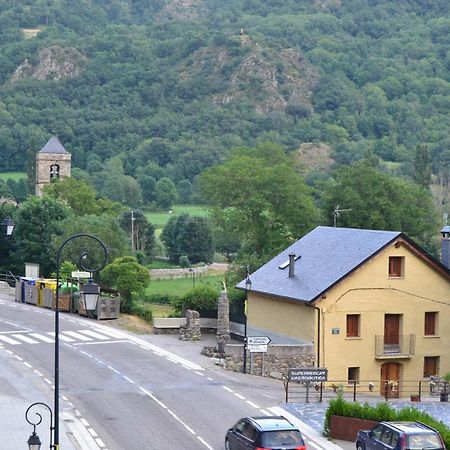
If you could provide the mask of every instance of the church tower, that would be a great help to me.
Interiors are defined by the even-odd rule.
[[[36,196],[41,196],[43,187],[47,184],[51,182],[52,178],[61,178],[70,177],[71,167],[71,154],[65,149],[56,136],[53,136],[41,150],[36,154]]]

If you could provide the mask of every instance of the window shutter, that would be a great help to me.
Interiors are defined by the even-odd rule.
[[[360,316],[357,314],[350,314],[348,315],[347,316],[347,337],[359,337],[359,320]]]
[[[427,336],[431,336],[436,335],[436,312],[425,312],[425,313],[424,334]]]

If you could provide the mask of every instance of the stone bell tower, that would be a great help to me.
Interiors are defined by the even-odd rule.
[[[41,150],[36,155],[36,196],[41,196],[43,187],[47,184],[49,184],[53,178],[61,178],[70,177],[71,169],[71,154],[65,149],[56,136],[53,136]]]

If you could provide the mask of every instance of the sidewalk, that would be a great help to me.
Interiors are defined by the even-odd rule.
[[[30,374],[24,374],[19,365],[20,361],[10,361],[6,364],[0,364],[0,432],[1,440],[0,449],[5,450],[23,450],[28,448],[27,441],[33,431],[33,426],[28,423],[25,417],[26,410],[32,403],[39,402],[46,403],[53,411],[53,396],[50,390],[43,394],[30,380]],[[36,428],[36,432],[42,443],[42,448],[49,448],[50,424],[50,413],[44,406],[37,406],[29,411],[29,420],[36,423],[39,419],[35,412],[41,413],[42,421]],[[81,450],[80,446],[74,445],[72,436],[65,424],[66,415],[62,412],[60,419],[60,445],[65,450]],[[2,360],[15,358],[0,348],[0,356]]]

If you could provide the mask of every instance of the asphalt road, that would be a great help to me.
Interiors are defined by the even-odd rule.
[[[60,375],[61,413],[76,417],[93,438],[98,448],[111,450],[170,449],[181,448],[194,450],[205,449],[222,449],[226,430],[239,418],[246,415],[271,415],[269,409],[283,400],[283,388],[279,381],[227,372],[212,366],[205,369],[188,359],[175,356],[149,337],[145,339],[75,315],[60,313]],[[23,377],[50,395],[54,376],[54,346],[53,342],[54,312],[25,304],[0,300],[0,345],[22,364]],[[30,403],[40,399],[30,399]]]

